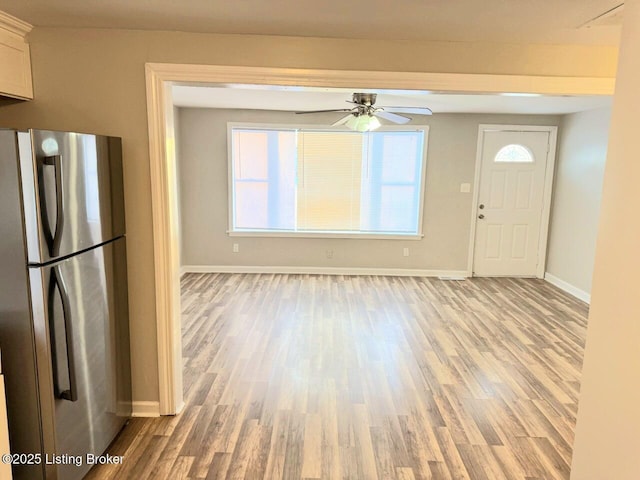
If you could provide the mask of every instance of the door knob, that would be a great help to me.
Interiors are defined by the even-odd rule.
[[[481,214],[477,217],[480,219],[484,219],[484,215],[482,214]]]
[[[480,209],[484,209],[485,208],[484,204],[480,204],[478,208]]]

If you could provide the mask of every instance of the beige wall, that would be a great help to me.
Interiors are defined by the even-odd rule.
[[[611,116],[611,108],[602,108],[564,116],[561,122],[554,187],[546,272],[587,294],[591,292],[592,277],[603,180]]]
[[[99,132],[123,137],[129,259],[130,305],[133,351],[134,400],[155,402],[158,398],[156,331],[149,164],[144,71],[144,62],[160,62],[366,70],[438,72],[613,77],[618,49],[611,47],[566,46],[530,46],[436,42],[432,43],[220,35],[167,32],[48,28],[36,27],[30,35],[35,101],[0,107],[0,126],[27,127]]]
[[[281,124],[316,123],[327,125],[335,121],[336,115],[311,115],[301,116],[290,113],[242,110],[180,108],[178,137],[181,145],[178,166],[181,180],[182,264],[189,266],[233,265],[395,268],[459,271],[467,269],[472,193],[460,193],[460,183],[473,183],[479,123],[509,124],[558,125],[560,116],[515,115],[440,114],[424,118],[422,123],[429,125],[423,231],[425,235],[422,240],[382,240],[230,237],[225,233],[228,227],[227,122],[277,123]],[[240,253],[232,253],[232,243],[239,243]],[[404,247],[410,248],[410,257],[403,257]],[[333,250],[333,258],[327,259],[326,250]]]
[[[611,132],[604,180],[600,224],[597,242],[592,297],[584,363],[571,478],[575,480],[637,480],[640,476],[640,283],[639,279],[640,265],[640,189],[637,182],[640,177],[640,136],[638,132],[638,113],[640,109],[640,90],[637,85],[640,74],[640,0],[632,0],[625,3],[625,17],[622,35],[620,64],[613,107]]]

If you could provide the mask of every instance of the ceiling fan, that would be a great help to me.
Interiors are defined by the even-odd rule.
[[[377,108],[375,105],[377,94],[373,93],[353,93],[352,100],[347,102],[356,105],[351,108],[308,111],[299,111],[294,113],[299,114],[305,114],[335,112],[350,112],[346,115],[331,125],[336,126],[344,125],[353,130],[364,132],[373,130],[381,126],[381,124],[377,117],[379,117],[397,124],[407,124],[412,118],[399,114],[406,114],[431,115],[432,111],[428,108],[424,107],[381,106]]]

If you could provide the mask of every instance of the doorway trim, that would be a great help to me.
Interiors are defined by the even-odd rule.
[[[548,237],[552,194],[556,157],[557,138],[558,126],[510,125],[480,124],[478,130],[478,137],[473,189],[473,198],[471,212],[471,228],[468,254],[467,273],[468,277],[473,277],[474,258],[476,238],[476,218],[478,207],[481,176],[482,157],[484,146],[485,133],[489,131],[518,131],[549,132],[549,141],[546,160],[543,194],[543,204],[542,208],[538,250],[538,262],[536,270],[536,278],[544,278],[546,262]]]
[[[175,160],[175,140],[173,128],[173,105],[171,91],[171,84],[201,84],[205,83],[232,84],[253,84],[287,86],[422,90],[455,93],[529,93],[553,95],[613,95],[616,79],[587,77],[556,77],[512,75],[362,71],[180,64],[145,63],[153,230],[155,297],[158,359],[159,415],[172,415],[178,413],[183,408],[180,314],[179,229],[178,223]]]

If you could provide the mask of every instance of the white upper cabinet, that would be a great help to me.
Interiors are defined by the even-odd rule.
[[[33,91],[29,45],[25,38],[33,26],[1,11],[0,12],[0,95],[23,99],[33,99]]]

